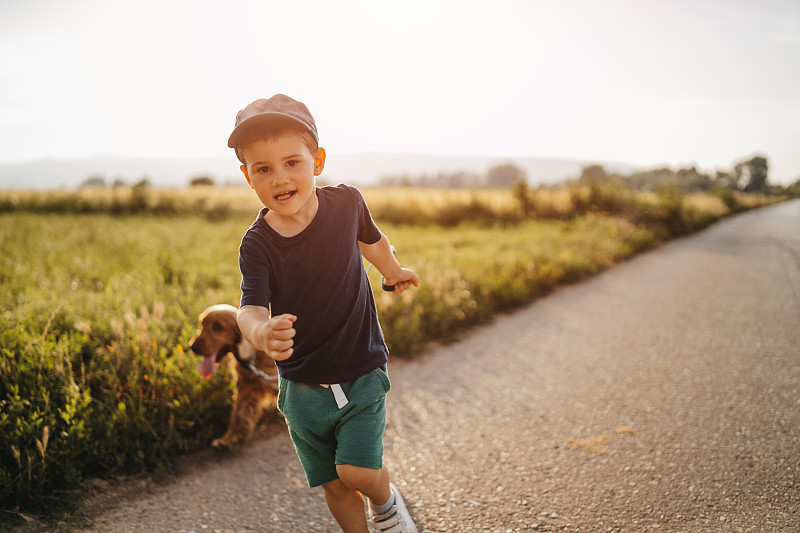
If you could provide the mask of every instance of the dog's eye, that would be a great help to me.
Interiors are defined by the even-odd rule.
[[[212,330],[216,332],[220,332],[224,330],[224,328],[222,324],[218,323],[213,323],[212,326]]]

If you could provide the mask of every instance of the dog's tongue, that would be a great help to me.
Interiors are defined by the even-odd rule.
[[[199,370],[200,373],[203,378],[208,379],[212,377],[215,372],[216,368],[216,353],[205,357],[200,365]]]

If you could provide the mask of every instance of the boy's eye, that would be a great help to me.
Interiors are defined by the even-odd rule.
[[[269,172],[270,168],[271,167],[265,166],[264,167],[260,167],[257,171],[261,173],[265,173]]]
[[[292,167],[298,164],[299,162],[296,160],[290,160],[287,162],[287,166]]]

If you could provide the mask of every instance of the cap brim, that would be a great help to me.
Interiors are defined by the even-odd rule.
[[[251,131],[255,128],[262,128],[266,130],[273,126],[276,130],[278,126],[297,125],[310,132],[316,136],[309,126],[303,122],[289,115],[281,113],[269,112],[258,114],[248,118],[235,127],[228,140],[227,147],[234,148],[238,147],[242,138],[247,133]]]

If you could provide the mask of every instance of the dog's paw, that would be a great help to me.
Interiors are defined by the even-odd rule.
[[[221,437],[220,439],[215,439],[211,444],[212,448],[218,451],[222,452],[226,452],[230,451],[234,449],[234,447],[231,443]]]

